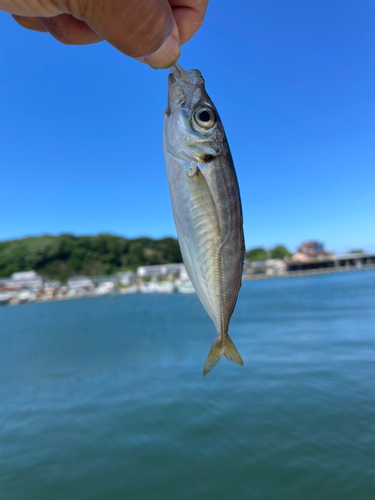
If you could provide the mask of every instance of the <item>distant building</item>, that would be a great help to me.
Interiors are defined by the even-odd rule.
[[[103,283],[113,283],[117,287],[120,285],[124,286],[128,286],[133,283],[137,280],[137,275],[132,272],[128,271],[126,272],[119,272],[115,274],[111,275],[99,275],[94,277],[93,280],[96,285],[99,286]]]
[[[117,273],[117,275],[119,279],[119,283],[123,286],[128,286],[135,282],[137,278],[137,275],[132,272],[128,271],[126,272],[121,272]]]
[[[11,279],[16,280],[28,280],[35,279],[37,276],[36,272],[32,270],[24,272],[16,272],[11,275]]]
[[[61,286],[61,282],[59,281],[46,281],[44,284],[44,290],[48,289],[49,290],[56,290],[60,288]]]
[[[99,285],[102,283],[112,282],[113,283],[117,285],[119,283],[120,279],[120,278],[117,274],[115,275],[98,275],[93,277],[93,283],[94,281],[95,285]]]
[[[181,268],[180,267],[180,271],[179,278],[182,280],[189,281],[190,283],[190,279],[185,266],[183,264]]]
[[[77,291],[82,290],[87,291],[91,291],[94,289],[94,285],[93,281],[89,278],[84,276],[79,276],[77,277],[69,278],[67,282],[67,285],[69,289]]]
[[[266,270],[266,261],[250,261],[248,265],[251,270],[252,274],[265,274]]]
[[[295,271],[299,271],[329,268],[338,268],[347,269],[354,268],[371,267],[375,265],[375,253],[354,253],[338,254],[328,253],[312,256],[305,255],[303,259],[300,252],[289,259],[285,259],[287,270],[292,272]]]
[[[323,244],[317,241],[306,241],[301,244],[297,252],[291,258],[287,258],[284,260],[288,263],[294,262],[295,263],[320,262],[327,261],[331,261],[333,257],[333,253],[325,251]]]
[[[269,276],[281,276],[285,274],[286,272],[286,264],[285,260],[281,259],[269,259],[265,261],[266,269],[266,275]]]
[[[184,264],[179,263],[177,264],[166,264],[162,265],[142,266],[137,268],[137,274],[140,278],[156,276],[167,276],[168,274],[172,274],[179,278],[184,279],[188,276]]]
[[[324,246],[321,242],[316,241],[312,240],[314,241],[307,241],[302,243],[298,249],[298,253],[300,253],[311,256],[325,255],[329,253],[325,251]]]
[[[281,259],[267,259],[269,260],[257,261],[252,261],[246,262],[244,268],[243,273],[245,277],[250,277],[253,275],[279,276],[285,275],[286,270],[286,265],[285,260]]]
[[[354,253],[336,254],[335,257],[336,265],[339,267],[351,267],[355,266],[358,268],[365,266],[371,265],[375,265],[375,253],[358,252]]]
[[[35,271],[28,271],[26,272],[21,272],[13,273],[10,278],[0,278],[0,286],[8,288],[26,288],[34,292],[38,292],[42,290],[44,286],[45,278],[37,275]]]

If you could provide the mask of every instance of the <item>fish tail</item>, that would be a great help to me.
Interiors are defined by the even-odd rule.
[[[226,334],[224,338],[218,333],[215,338],[213,342],[209,353],[204,366],[203,371],[203,377],[219,362],[221,356],[223,355],[230,361],[243,366],[243,361],[241,357],[229,336]]]

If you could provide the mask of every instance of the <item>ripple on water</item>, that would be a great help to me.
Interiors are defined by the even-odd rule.
[[[0,490],[7,500],[153,499],[243,499],[314,500],[318,499],[365,500],[375,497],[375,403],[373,387],[375,376],[375,271],[358,272],[244,283],[231,324],[230,333],[244,360],[243,369],[224,360],[206,377],[202,379],[202,368],[215,333],[212,324],[195,296],[131,296],[105,297],[0,309],[1,338],[0,363]]]

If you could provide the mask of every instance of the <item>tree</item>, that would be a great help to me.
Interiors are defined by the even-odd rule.
[[[283,258],[288,257],[292,256],[292,254],[285,246],[281,245],[278,245],[271,249],[270,248],[269,254],[271,259],[285,259]]]
[[[121,271],[132,270],[141,265],[180,263],[182,259],[178,241],[173,238],[164,238],[157,240],[150,238],[140,238],[132,240],[111,234],[100,234],[96,236],[77,236],[66,234],[56,236],[45,235],[38,237],[30,237],[17,240],[0,242],[0,276],[7,277],[14,272],[33,270],[52,279],[65,280],[71,276],[78,275],[87,275],[110,274]]]
[[[264,248],[260,247],[255,247],[255,248],[248,250],[246,254],[246,258],[251,261],[262,261],[267,260],[268,256],[267,257],[267,252]]]

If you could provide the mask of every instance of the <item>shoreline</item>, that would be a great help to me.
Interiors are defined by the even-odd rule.
[[[249,281],[253,281],[274,279],[307,276],[330,274],[344,272],[364,271],[366,270],[375,269],[375,264],[371,264],[369,265],[364,265],[361,267],[351,266],[353,267],[318,269],[313,269],[298,271],[290,271],[282,274],[268,275],[264,274],[250,275],[243,274],[242,282]],[[44,303],[82,299],[87,298],[102,297],[107,295],[111,296],[128,295],[121,292],[115,292],[104,294],[97,294],[94,292],[89,292],[85,294],[77,296],[64,296],[36,299],[32,301],[18,302],[11,302],[0,304],[0,306],[12,306],[36,303]],[[138,294],[142,294],[147,295],[138,290],[139,291],[129,294],[129,295]],[[166,295],[166,294],[156,292],[152,295]],[[168,295],[179,292],[174,292]]]
[[[375,269],[375,264],[367,264],[360,267],[355,266],[347,267],[335,267],[327,268],[311,269],[296,271],[285,271],[285,273],[279,274],[268,275],[264,274],[244,275],[241,281],[247,281],[267,279],[282,278],[313,275],[337,273],[344,272],[363,271],[371,269]]]

